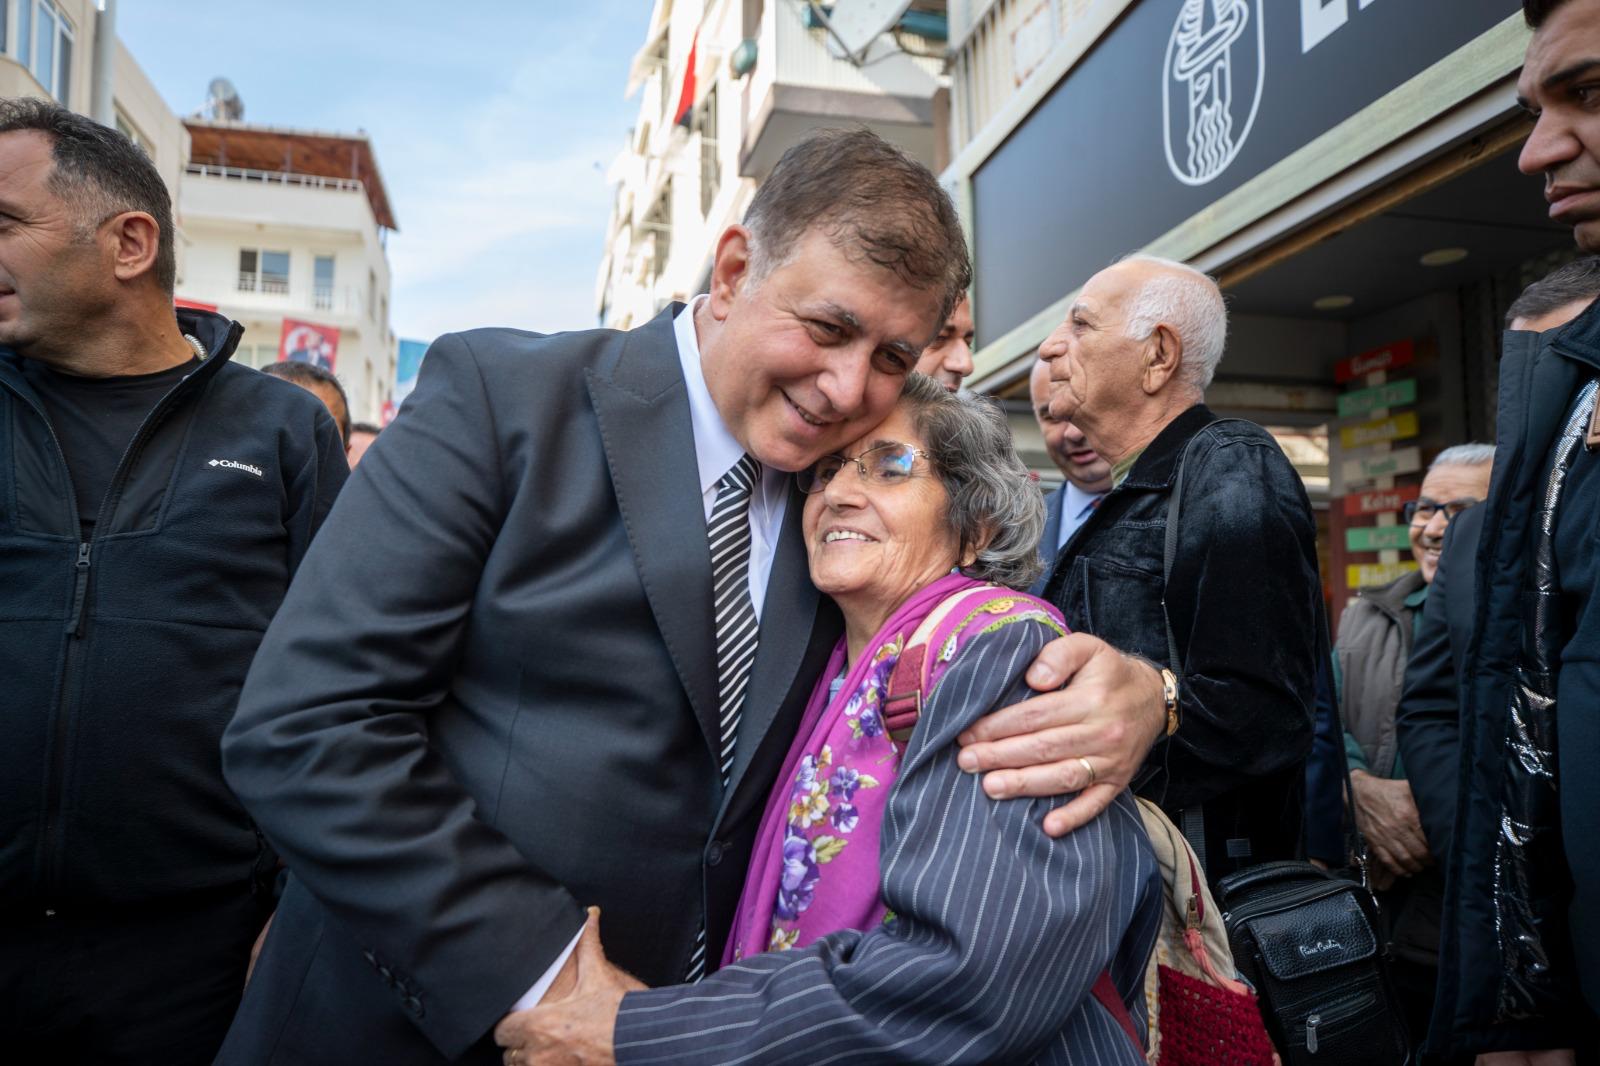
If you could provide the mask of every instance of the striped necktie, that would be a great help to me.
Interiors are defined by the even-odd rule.
[[[751,537],[748,516],[751,494],[761,468],[747,453],[719,481],[708,530],[712,567],[718,684],[719,742],[718,763],[722,786],[728,786],[734,761],[738,729],[758,642],[759,624],[749,590],[749,568]],[[698,933],[686,980],[697,981],[705,975],[705,930],[703,926]]]

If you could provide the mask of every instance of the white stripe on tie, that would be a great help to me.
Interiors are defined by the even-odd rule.
[[[749,592],[749,565],[751,542],[748,514],[750,499],[761,468],[747,453],[718,481],[717,494],[708,524],[708,542],[711,553],[718,684],[718,767],[724,789],[729,783],[736,750],[737,733],[759,638],[759,624]],[[697,936],[686,976],[690,983],[702,979],[706,968],[706,933],[703,924]]]

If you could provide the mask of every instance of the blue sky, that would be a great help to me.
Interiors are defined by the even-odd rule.
[[[594,291],[610,197],[603,173],[622,145],[637,108],[623,97],[629,64],[647,29],[651,0],[387,0],[250,0],[120,0],[117,33],[175,112],[186,116],[201,107],[211,77],[228,76],[241,93],[249,122],[337,131],[365,130],[372,140],[400,229],[388,243],[393,276],[392,321],[399,336],[430,340],[442,331],[503,324],[544,332],[594,326]]]

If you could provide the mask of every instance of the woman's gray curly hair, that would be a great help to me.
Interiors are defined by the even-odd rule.
[[[1036,483],[1016,452],[1007,418],[994,401],[968,393],[950,393],[933,377],[911,373],[899,402],[913,423],[949,498],[947,521],[958,536],[963,557],[968,547],[989,540],[963,572],[972,577],[1013,588],[1026,589],[1044,569],[1037,550],[1045,522],[1046,508]]]

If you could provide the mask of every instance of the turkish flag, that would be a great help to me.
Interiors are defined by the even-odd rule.
[[[698,29],[692,41],[679,100],[674,119],[675,123],[686,127],[691,125],[696,93],[696,74],[698,35]]]

